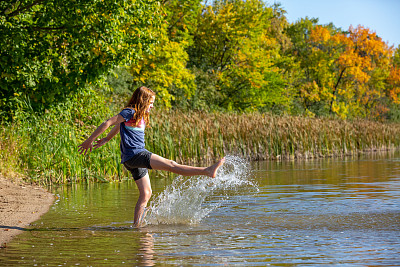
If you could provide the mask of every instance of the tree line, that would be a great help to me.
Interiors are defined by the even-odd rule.
[[[400,119],[400,46],[396,48],[386,43],[374,32],[365,26],[350,27],[346,29],[337,28],[333,24],[321,25],[316,18],[304,18],[292,23],[287,22],[285,9],[280,4],[269,4],[259,0],[231,0],[219,1],[183,0],[148,0],[134,1],[112,0],[54,0],[50,1],[30,0],[22,1],[0,1],[0,110],[2,118],[11,119],[22,106],[29,105],[34,111],[42,112],[89,88],[96,94],[104,94],[104,86],[116,93],[128,88],[145,85],[155,90],[161,105],[168,108],[249,112],[253,111],[312,116],[333,116],[343,118]]]

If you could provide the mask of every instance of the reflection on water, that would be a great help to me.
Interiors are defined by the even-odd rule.
[[[251,171],[242,173],[231,167],[212,183],[197,177],[185,181],[152,177],[154,210],[171,208],[168,216],[178,219],[180,210],[185,210],[186,218],[195,217],[197,213],[207,211],[195,220],[170,220],[160,224],[159,219],[154,221],[156,214],[149,214],[147,218],[148,225],[140,229],[132,228],[134,206],[138,195],[135,184],[131,182],[105,184],[77,185],[53,189],[60,198],[52,209],[29,229],[11,242],[7,248],[0,250],[0,266],[72,266],[76,265],[93,266],[110,266],[218,265],[264,266],[269,265],[317,265],[321,264],[340,265],[400,265],[400,170],[400,154],[383,155],[373,154],[358,158],[330,159],[296,162],[257,162],[252,164]],[[240,159],[235,166],[242,170],[247,164],[240,165]],[[229,180],[236,186],[231,187],[225,186]],[[176,196],[182,196],[184,200],[177,203]]]

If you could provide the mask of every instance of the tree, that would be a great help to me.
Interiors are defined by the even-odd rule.
[[[167,27],[163,27],[158,35],[159,42],[155,49],[154,54],[147,54],[143,56],[143,58],[131,66],[130,71],[132,75],[135,86],[145,85],[155,90],[160,99],[162,106],[169,108],[173,106],[178,107],[184,107],[193,94],[195,89],[194,76],[186,66],[188,55],[185,50],[186,42],[175,42],[168,39],[167,32]]]
[[[105,0],[86,1],[82,0],[54,0],[50,1],[36,0],[21,1],[17,0],[10,2],[0,1],[0,71],[1,75],[0,90],[0,110],[4,113],[10,113],[23,98],[31,101],[34,109],[38,110],[62,99],[70,93],[80,90],[88,83],[94,83],[104,74],[117,65],[131,63],[141,57],[142,53],[150,51],[153,43],[155,43],[154,32],[160,27],[162,15],[159,3],[154,0],[139,1]]]
[[[396,104],[400,104],[400,96],[399,98],[400,92],[400,68],[398,67],[393,66],[390,71],[390,73],[388,77],[387,78],[387,92],[386,92],[391,101]]]
[[[380,109],[380,103],[385,95],[385,81],[390,73],[391,56],[393,51],[382,39],[369,29],[359,25],[357,28],[350,27],[347,33],[338,34],[332,38],[337,42],[343,44],[345,50],[340,55],[337,62],[338,76],[337,86],[333,92],[337,100],[332,102],[332,110],[337,113],[338,109],[334,107],[339,103],[348,107],[349,111],[352,116],[380,116],[375,112]]]
[[[293,88],[294,107],[300,106],[298,113],[304,110],[309,113],[313,114],[316,104],[320,101],[321,97],[316,92],[318,87],[313,70],[311,67],[310,59],[312,58],[312,47],[308,41],[312,30],[318,22],[318,19],[305,17],[307,18],[301,19],[285,28],[285,32],[291,41],[291,45],[285,52],[286,57],[292,57],[292,64],[286,67],[291,78],[289,86]]]
[[[169,108],[173,106],[182,108],[187,107],[189,99],[193,96],[195,89],[195,77],[190,70],[186,67],[188,59],[187,48],[192,42],[193,31],[197,25],[197,18],[198,14],[201,10],[200,0],[166,0],[161,2],[163,6],[164,20],[162,25],[156,35],[158,42],[155,47],[154,53],[146,53],[141,60],[131,66],[130,71],[133,77],[134,86],[139,86],[144,84],[156,91],[163,106]]]
[[[198,13],[201,13],[203,7],[202,4],[202,0],[164,0],[160,2],[163,5],[165,14],[165,20],[167,23],[167,32],[169,40],[180,43],[181,42],[187,42],[190,46],[193,41],[193,34],[197,26]]]
[[[360,26],[356,28],[350,27],[346,33],[330,24],[325,26],[301,22],[291,28],[292,33],[294,28],[304,25],[303,30],[308,34],[296,39],[299,35],[292,34],[292,41],[296,50],[303,74],[301,81],[298,85],[300,98],[304,101],[306,109],[313,109],[319,112],[326,112],[327,110],[344,118],[351,116],[365,116],[375,117],[387,110],[384,106],[385,100],[385,92],[390,71],[392,49],[373,32],[367,28]]]
[[[205,6],[203,12],[199,14],[198,26],[194,35],[194,43],[188,49],[190,58],[189,64],[190,68],[197,68],[210,75],[214,80],[216,94],[213,98],[206,100],[213,104],[229,110],[254,110],[285,102],[284,83],[281,70],[275,65],[279,60],[280,43],[270,33],[271,21],[274,16],[273,9],[265,6],[264,2],[257,0],[246,1],[237,0],[235,1],[214,1],[212,5]]]

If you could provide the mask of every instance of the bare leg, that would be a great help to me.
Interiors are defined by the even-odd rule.
[[[143,214],[145,210],[144,210],[152,194],[152,191],[149,176],[147,173],[145,176],[140,179],[135,181],[137,185],[139,192],[139,198],[136,205],[135,209],[134,220],[134,226],[136,227],[140,227],[140,221],[139,221]]]
[[[173,172],[177,174],[183,175],[185,176],[204,175],[215,178],[218,169],[224,164],[226,158],[223,158],[213,165],[208,167],[196,167],[185,165],[178,164],[174,161],[166,159],[155,154],[151,155],[150,163],[151,167],[156,170],[161,170]]]

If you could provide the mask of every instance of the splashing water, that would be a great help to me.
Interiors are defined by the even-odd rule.
[[[218,170],[216,178],[212,178],[203,176],[195,176],[185,180],[182,176],[177,177],[171,185],[169,186],[152,201],[150,205],[150,210],[145,221],[149,224],[193,224],[198,223],[206,216],[229,198],[226,192],[250,187],[252,190],[257,189],[256,185],[248,179],[251,173],[250,166],[248,162],[238,157],[232,156],[226,156],[225,164]]]

